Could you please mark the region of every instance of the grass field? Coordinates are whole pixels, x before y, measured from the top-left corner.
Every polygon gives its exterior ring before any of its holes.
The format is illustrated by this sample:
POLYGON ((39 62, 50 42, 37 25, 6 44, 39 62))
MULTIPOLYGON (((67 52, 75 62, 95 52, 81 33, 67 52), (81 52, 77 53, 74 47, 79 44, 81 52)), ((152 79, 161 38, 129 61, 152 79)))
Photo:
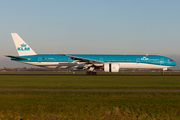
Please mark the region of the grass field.
POLYGON ((3 119, 47 119, 53 120, 60 119, 92 119, 90 120, 99 119, 111 120, 120 119, 125 119, 123 120, 132 119, 137 119, 141 120, 150 119, 156 120, 155 119, 163 120, 161 119, 180 119, 180 93, 173 93, 167 92, 163 93, 159 92, 158 93, 154 92, 0 92, 0 98, 1 96, 0 105, 0 118, 3 119))
MULTIPOLYGON (((120 119, 125 120, 129 119, 146 120, 146 119, 153 120, 167 120, 171 119, 180 120, 180 92, 41 92, 27 92, 29 91, 10 92, 0 91, 0 118, 5 120, 14 119, 21 120, 19 119, 28 120, 49 120, 72 119, 86 119, 95 120, 93 119, 115 120, 120 119)), ((30 89, 142 89, 165 90, 169 89, 174 90, 180 90, 180 76, 12 76, 6 75, 4 76, 0 76, 0 88, 7 88, 14 89, 19 88, 30 89)))
POLYGON ((0 76, 0 88, 18 88, 45 89, 161 89, 159 90, 166 89, 173 89, 180 90, 180 76, 0 76))

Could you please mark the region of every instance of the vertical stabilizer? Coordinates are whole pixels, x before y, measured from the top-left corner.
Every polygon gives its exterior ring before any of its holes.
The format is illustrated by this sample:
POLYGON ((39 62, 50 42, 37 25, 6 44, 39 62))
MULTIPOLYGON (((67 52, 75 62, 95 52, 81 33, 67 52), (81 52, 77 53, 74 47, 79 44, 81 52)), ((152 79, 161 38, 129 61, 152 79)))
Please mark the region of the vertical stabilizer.
POLYGON ((17 33, 11 33, 13 39, 16 47, 16 49, 19 55, 20 56, 35 55, 37 54, 29 47, 29 45, 25 42, 24 41, 17 33))

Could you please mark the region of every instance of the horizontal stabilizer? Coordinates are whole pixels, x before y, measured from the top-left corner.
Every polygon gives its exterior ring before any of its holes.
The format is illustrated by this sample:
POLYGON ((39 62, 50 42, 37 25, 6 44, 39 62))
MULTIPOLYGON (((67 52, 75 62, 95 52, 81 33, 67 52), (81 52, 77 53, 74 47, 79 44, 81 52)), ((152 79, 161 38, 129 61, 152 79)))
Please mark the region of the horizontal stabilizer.
POLYGON ((17 56, 5 55, 7 57, 11 57, 12 58, 24 60, 29 60, 27 58, 17 57, 17 56))

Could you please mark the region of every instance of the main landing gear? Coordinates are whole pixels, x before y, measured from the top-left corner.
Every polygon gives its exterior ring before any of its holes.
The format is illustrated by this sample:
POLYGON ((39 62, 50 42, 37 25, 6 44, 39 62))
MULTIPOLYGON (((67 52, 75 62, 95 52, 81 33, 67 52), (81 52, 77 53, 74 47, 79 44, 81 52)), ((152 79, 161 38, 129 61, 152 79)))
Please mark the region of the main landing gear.
POLYGON ((89 71, 88 72, 87 70, 86 75, 97 75, 97 72, 89 71))

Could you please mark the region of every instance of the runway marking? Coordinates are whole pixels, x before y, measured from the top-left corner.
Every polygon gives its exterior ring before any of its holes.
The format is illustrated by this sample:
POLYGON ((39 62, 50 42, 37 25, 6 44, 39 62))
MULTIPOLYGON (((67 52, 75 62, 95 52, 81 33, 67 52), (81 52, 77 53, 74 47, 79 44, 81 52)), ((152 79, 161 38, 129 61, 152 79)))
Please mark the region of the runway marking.
POLYGON ((94 89, 0 89, 0 91, 68 91, 83 92, 180 92, 180 90, 108 90, 94 89))

